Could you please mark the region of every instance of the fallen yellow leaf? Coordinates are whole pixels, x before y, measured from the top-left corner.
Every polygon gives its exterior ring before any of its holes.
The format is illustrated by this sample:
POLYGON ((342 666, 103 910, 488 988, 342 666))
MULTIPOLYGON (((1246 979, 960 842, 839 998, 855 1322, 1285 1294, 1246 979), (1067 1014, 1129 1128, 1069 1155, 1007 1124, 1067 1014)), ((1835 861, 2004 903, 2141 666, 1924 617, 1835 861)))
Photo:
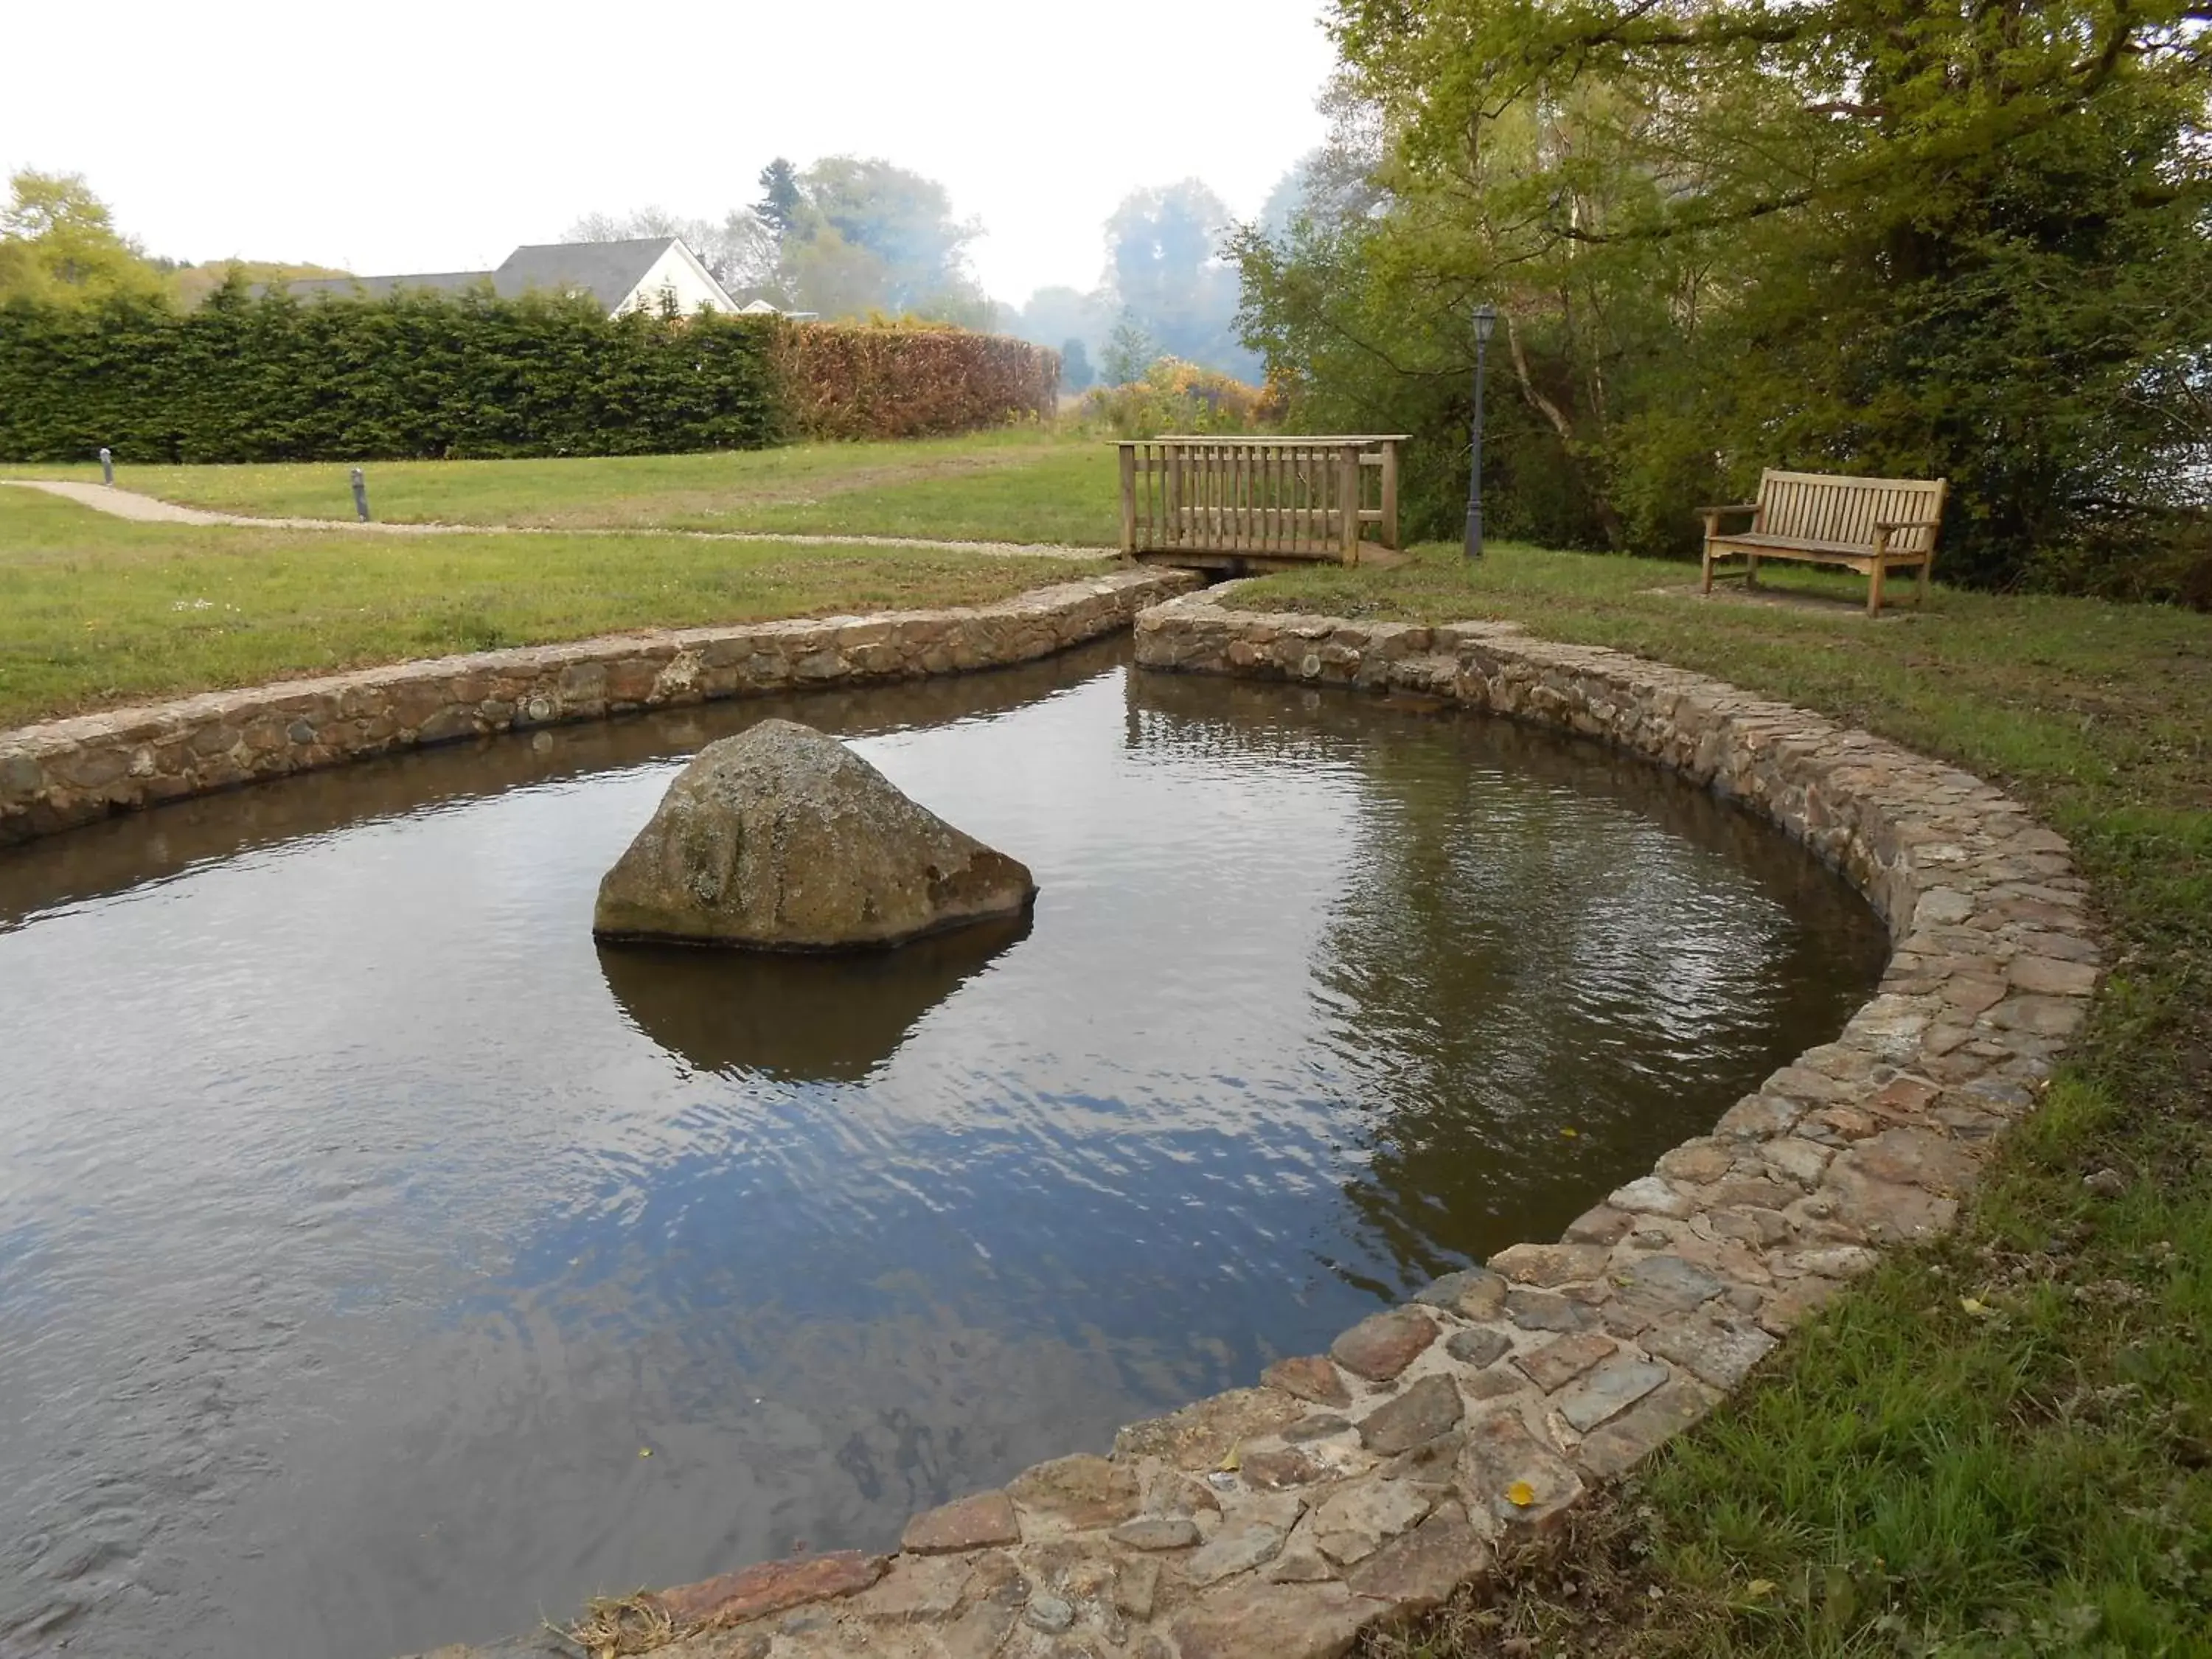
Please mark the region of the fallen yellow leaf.
POLYGON ((1747 1587, 1747 1595, 1752 1599, 1759 1599, 1773 1593, 1777 1587, 1775 1582, 1761 1578, 1753 1580, 1747 1587))
POLYGON ((1221 1461, 1218 1467, 1221 1472, 1235 1472, 1241 1468, 1241 1447, 1233 1447, 1221 1461))
POLYGON ((1508 1500, 1516 1507, 1525 1508, 1533 1504, 1536 1499, 1535 1491, 1528 1482, 1522 1480, 1512 1483, 1506 1490, 1505 1495, 1508 1500))
POLYGON ((1976 1297, 1961 1297, 1960 1305, 1963 1310, 1972 1316, 1983 1317, 1990 1314, 1993 1310, 1976 1297))
POLYGON ((1560 1130, 1560 1134, 1565 1138, 1577 1138, 1579 1131, 1571 1127, 1563 1127, 1560 1130))
POLYGON ((649 1458, 653 1455, 649 1448, 641 1448, 637 1455, 641 1458, 649 1458))

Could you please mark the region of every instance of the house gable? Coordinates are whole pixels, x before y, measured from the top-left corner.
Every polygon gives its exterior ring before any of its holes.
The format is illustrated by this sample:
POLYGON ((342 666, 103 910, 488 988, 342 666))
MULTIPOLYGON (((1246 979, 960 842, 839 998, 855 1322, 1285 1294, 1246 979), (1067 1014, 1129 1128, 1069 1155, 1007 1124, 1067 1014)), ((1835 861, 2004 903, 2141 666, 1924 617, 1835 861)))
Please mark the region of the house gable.
POLYGON ((680 240, 672 240, 621 302, 613 307, 611 314, 641 309, 658 311, 671 301, 678 314, 691 314, 702 307, 733 313, 738 307, 704 265, 680 240))
POLYGON ((516 298, 532 291, 590 295, 610 317, 640 309, 659 311, 667 295, 683 315, 704 307, 733 313, 739 308, 695 254, 678 238, 647 238, 617 241, 532 245, 517 247, 495 271, 293 280, 284 285, 290 293, 305 297, 382 297, 401 289, 459 291, 487 283, 502 298, 516 298))

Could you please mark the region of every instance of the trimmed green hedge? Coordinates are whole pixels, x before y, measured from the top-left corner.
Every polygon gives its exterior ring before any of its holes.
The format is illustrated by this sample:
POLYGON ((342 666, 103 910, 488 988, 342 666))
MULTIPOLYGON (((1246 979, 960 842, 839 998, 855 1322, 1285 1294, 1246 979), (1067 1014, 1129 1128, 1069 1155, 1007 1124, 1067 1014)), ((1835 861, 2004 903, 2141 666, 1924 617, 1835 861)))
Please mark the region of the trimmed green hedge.
POLYGON ((188 313, 158 301, 121 301, 98 307, 54 307, 19 301, 0 306, 0 458, 20 461, 83 460, 105 445, 123 460, 177 463, 642 453, 765 447, 787 434, 775 356, 776 321, 711 315, 678 319, 638 313, 610 320, 587 299, 402 291, 384 299, 304 301, 282 295, 252 296, 234 283, 188 313))

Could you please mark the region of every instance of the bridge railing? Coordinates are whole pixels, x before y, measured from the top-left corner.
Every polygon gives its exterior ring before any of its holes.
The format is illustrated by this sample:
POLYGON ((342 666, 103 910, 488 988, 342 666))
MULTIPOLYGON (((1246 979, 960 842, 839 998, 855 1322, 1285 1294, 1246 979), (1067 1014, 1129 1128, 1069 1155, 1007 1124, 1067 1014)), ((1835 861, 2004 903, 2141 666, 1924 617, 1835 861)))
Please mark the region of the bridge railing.
POLYGON ((1400 434, 1333 434, 1275 437, 1173 435, 1120 443, 1123 552, 1132 555, 1181 554, 1357 562, 1362 545, 1395 550, 1399 547, 1398 501, 1400 434))

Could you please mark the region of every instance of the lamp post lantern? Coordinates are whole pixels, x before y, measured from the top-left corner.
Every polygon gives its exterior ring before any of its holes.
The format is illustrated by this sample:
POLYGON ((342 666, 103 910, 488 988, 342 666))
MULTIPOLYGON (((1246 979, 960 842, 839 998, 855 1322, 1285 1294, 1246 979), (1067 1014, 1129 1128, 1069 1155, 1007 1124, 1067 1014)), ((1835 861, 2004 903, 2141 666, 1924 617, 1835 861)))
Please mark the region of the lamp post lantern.
POLYGON ((1481 487, 1486 344, 1493 331, 1498 315, 1493 307, 1486 301, 1478 306, 1473 315, 1477 352, 1474 381, 1470 484, 1467 508, 1464 553, 1468 559, 1481 557, 1483 550, 1481 487))

